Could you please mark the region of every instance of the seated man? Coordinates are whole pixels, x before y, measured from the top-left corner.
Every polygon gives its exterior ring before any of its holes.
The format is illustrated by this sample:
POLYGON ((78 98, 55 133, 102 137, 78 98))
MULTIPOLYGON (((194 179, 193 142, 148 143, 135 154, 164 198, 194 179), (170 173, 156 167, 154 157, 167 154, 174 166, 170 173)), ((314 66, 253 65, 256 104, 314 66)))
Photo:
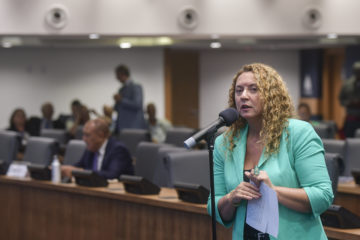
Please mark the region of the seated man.
POLYGON ((41 118, 37 117, 32 117, 28 120, 27 124, 27 128, 31 136, 40 136, 41 132, 41 129, 63 129, 64 125, 60 122, 57 120, 53 120, 54 107, 53 106, 50 102, 45 102, 41 107, 42 116, 41 118))
POLYGON ((122 174, 134 174, 131 156, 125 146, 113 138, 109 138, 110 134, 108 124, 105 119, 97 118, 99 119, 90 120, 86 123, 83 129, 83 139, 87 146, 87 148, 81 159, 73 166, 67 165, 61 166, 62 177, 71 177, 72 170, 84 169, 91 170, 108 179, 118 178, 122 174))

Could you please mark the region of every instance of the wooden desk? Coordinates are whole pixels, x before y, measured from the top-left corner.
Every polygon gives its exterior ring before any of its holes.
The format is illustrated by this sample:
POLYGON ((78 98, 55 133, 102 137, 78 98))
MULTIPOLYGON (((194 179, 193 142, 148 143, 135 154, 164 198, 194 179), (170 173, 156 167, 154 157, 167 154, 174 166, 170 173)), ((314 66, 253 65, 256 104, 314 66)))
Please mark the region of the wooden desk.
MULTIPOLYGON (((84 240, 99 239, 129 239, 133 240, 168 239, 180 240, 199 239, 211 239, 211 217, 207 214, 205 205, 192 204, 183 202, 177 199, 175 191, 171 189, 163 189, 158 196, 142 196, 125 193, 121 183, 111 183, 108 188, 89 188, 76 186, 72 184, 53 184, 49 182, 30 180, 21 180, 0 176, 0 229, 1 239, 21 240, 28 239, 45 240, 68 239, 84 240)), ((218 239, 231 239, 231 229, 226 229, 218 224, 217 229, 218 239)))
POLYGON ((341 229, 328 227, 324 227, 326 233, 329 238, 343 240, 359 240, 360 238, 360 228, 358 229, 341 229))
MULTIPOLYGON (((192 204, 179 201, 174 190, 170 189, 163 189, 158 196, 143 196, 125 193, 121 183, 111 183, 108 188, 89 188, 76 186, 72 184, 53 184, 49 182, 30 180, 22 180, 0 176, 0 227, 1 239, 19 240, 34 239, 38 240, 47 239, 84 239, 88 240, 95 239, 130 239, 134 240, 149 239, 161 240, 166 239, 183 240, 196 239, 211 239, 211 219, 207 214, 205 205, 192 204)), ((346 230, 324 227, 328 237, 347 240, 360 239, 360 229, 354 229, 346 230)), ((217 229, 218 239, 231 239, 231 229, 226 229, 218 224, 217 229)))
POLYGON ((334 203, 338 205, 340 205, 346 208, 356 214, 360 216, 360 186, 355 184, 354 182, 350 182, 348 183, 339 183, 338 185, 337 194, 334 203))
MULTIPOLYGON (((353 182, 348 183, 339 183, 336 196, 334 203, 342 206, 346 208, 356 214, 360 216, 360 206, 359 202, 360 198, 360 187, 353 182)), ((340 229, 328 227, 324 227, 328 237, 336 239, 351 240, 356 240, 360 239, 360 229, 340 229)))

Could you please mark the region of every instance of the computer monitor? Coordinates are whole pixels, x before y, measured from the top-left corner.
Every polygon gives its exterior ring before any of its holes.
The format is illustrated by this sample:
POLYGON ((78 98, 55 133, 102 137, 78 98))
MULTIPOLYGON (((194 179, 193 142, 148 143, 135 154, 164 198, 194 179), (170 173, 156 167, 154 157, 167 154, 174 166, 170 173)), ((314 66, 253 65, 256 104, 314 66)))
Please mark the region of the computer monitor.
POLYGON ((108 186, 108 182, 106 178, 90 170, 74 170, 73 169, 72 174, 75 178, 76 185, 77 184, 81 186, 92 187, 104 187, 108 186))
POLYGON ((121 175, 119 179, 124 185, 126 193, 127 192, 137 194, 142 194, 146 195, 157 194, 160 192, 160 188, 156 185, 150 181, 143 177, 139 176, 125 175, 121 175))

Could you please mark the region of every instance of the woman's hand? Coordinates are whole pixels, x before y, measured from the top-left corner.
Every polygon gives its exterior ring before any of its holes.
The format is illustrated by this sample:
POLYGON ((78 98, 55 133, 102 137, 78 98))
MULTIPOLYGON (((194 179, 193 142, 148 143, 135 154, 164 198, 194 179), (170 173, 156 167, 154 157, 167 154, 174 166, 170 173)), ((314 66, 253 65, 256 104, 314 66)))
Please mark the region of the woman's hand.
POLYGON ((275 191, 277 195, 279 203, 280 203, 289 208, 297 211, 306 213, 311 212, 310 202, 306 193, 303 188, 292 188, 277 186, 273 185, 270 179, 265 171, 259 171, 259 173, 257 176, 254 172, 254 169, 250 172, 245 172, 246 176, 259 187, 262 181, 275 191))
POLYGON ((258 187, 248 182, 241 182, 236 188, 229 193, 227 194, 219 200, 218 204, 218 208, 220 213, 221 218, 225 221, 229 221, 234 218, 234 215, 236 211, 236 207, 239 206, 242 200, 250 200, 257 199, 261 197, 260 191, 258 187))
POLYGON ((241 182, 237 187, 228 194, 228 198, 231 203, 235 206, 239 205, 242 199, 248 200, 257 199, 261 197, 261 195, 259 191, 259 188, 250 183, 246 182, 241 182))
POLYGON ((260 186, 260 182, 263 182, 267 184, 270 188, 274 189, 274 186, 271 181, 266 172, 267 171, 259 171, 259 173, 257 176, 254 172, 254 170, 250 171, 252 172, 245 172, 245 174, 251 181, 255 183, 258 188, 260 186))

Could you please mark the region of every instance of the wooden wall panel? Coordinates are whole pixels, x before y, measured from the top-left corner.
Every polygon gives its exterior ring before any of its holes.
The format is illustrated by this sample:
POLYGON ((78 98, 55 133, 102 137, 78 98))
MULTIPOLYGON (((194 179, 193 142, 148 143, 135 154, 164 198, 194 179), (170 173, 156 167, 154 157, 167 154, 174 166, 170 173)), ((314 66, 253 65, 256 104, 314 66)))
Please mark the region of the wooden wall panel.
POLYGON ((343 123, 345 116, 345 110, 340 104, 338 97, 341 89, 342 83, 342 70, 345 53, 344 49, 340 48, 334 49, 328 49, 324 51, 323 77, 322 85, 322 92, 321 107, 322 113, 324 120, 334 120, 339 128, 343 127, 343 123))
POLYGON ((199 122, 199 56, 198 52, 194 50, 173 50, 167 49, 165 52, 165 97, 166 101, 165 106, 166 116, 174 125, 183 126, 194 128, 198 128, 199 122))

